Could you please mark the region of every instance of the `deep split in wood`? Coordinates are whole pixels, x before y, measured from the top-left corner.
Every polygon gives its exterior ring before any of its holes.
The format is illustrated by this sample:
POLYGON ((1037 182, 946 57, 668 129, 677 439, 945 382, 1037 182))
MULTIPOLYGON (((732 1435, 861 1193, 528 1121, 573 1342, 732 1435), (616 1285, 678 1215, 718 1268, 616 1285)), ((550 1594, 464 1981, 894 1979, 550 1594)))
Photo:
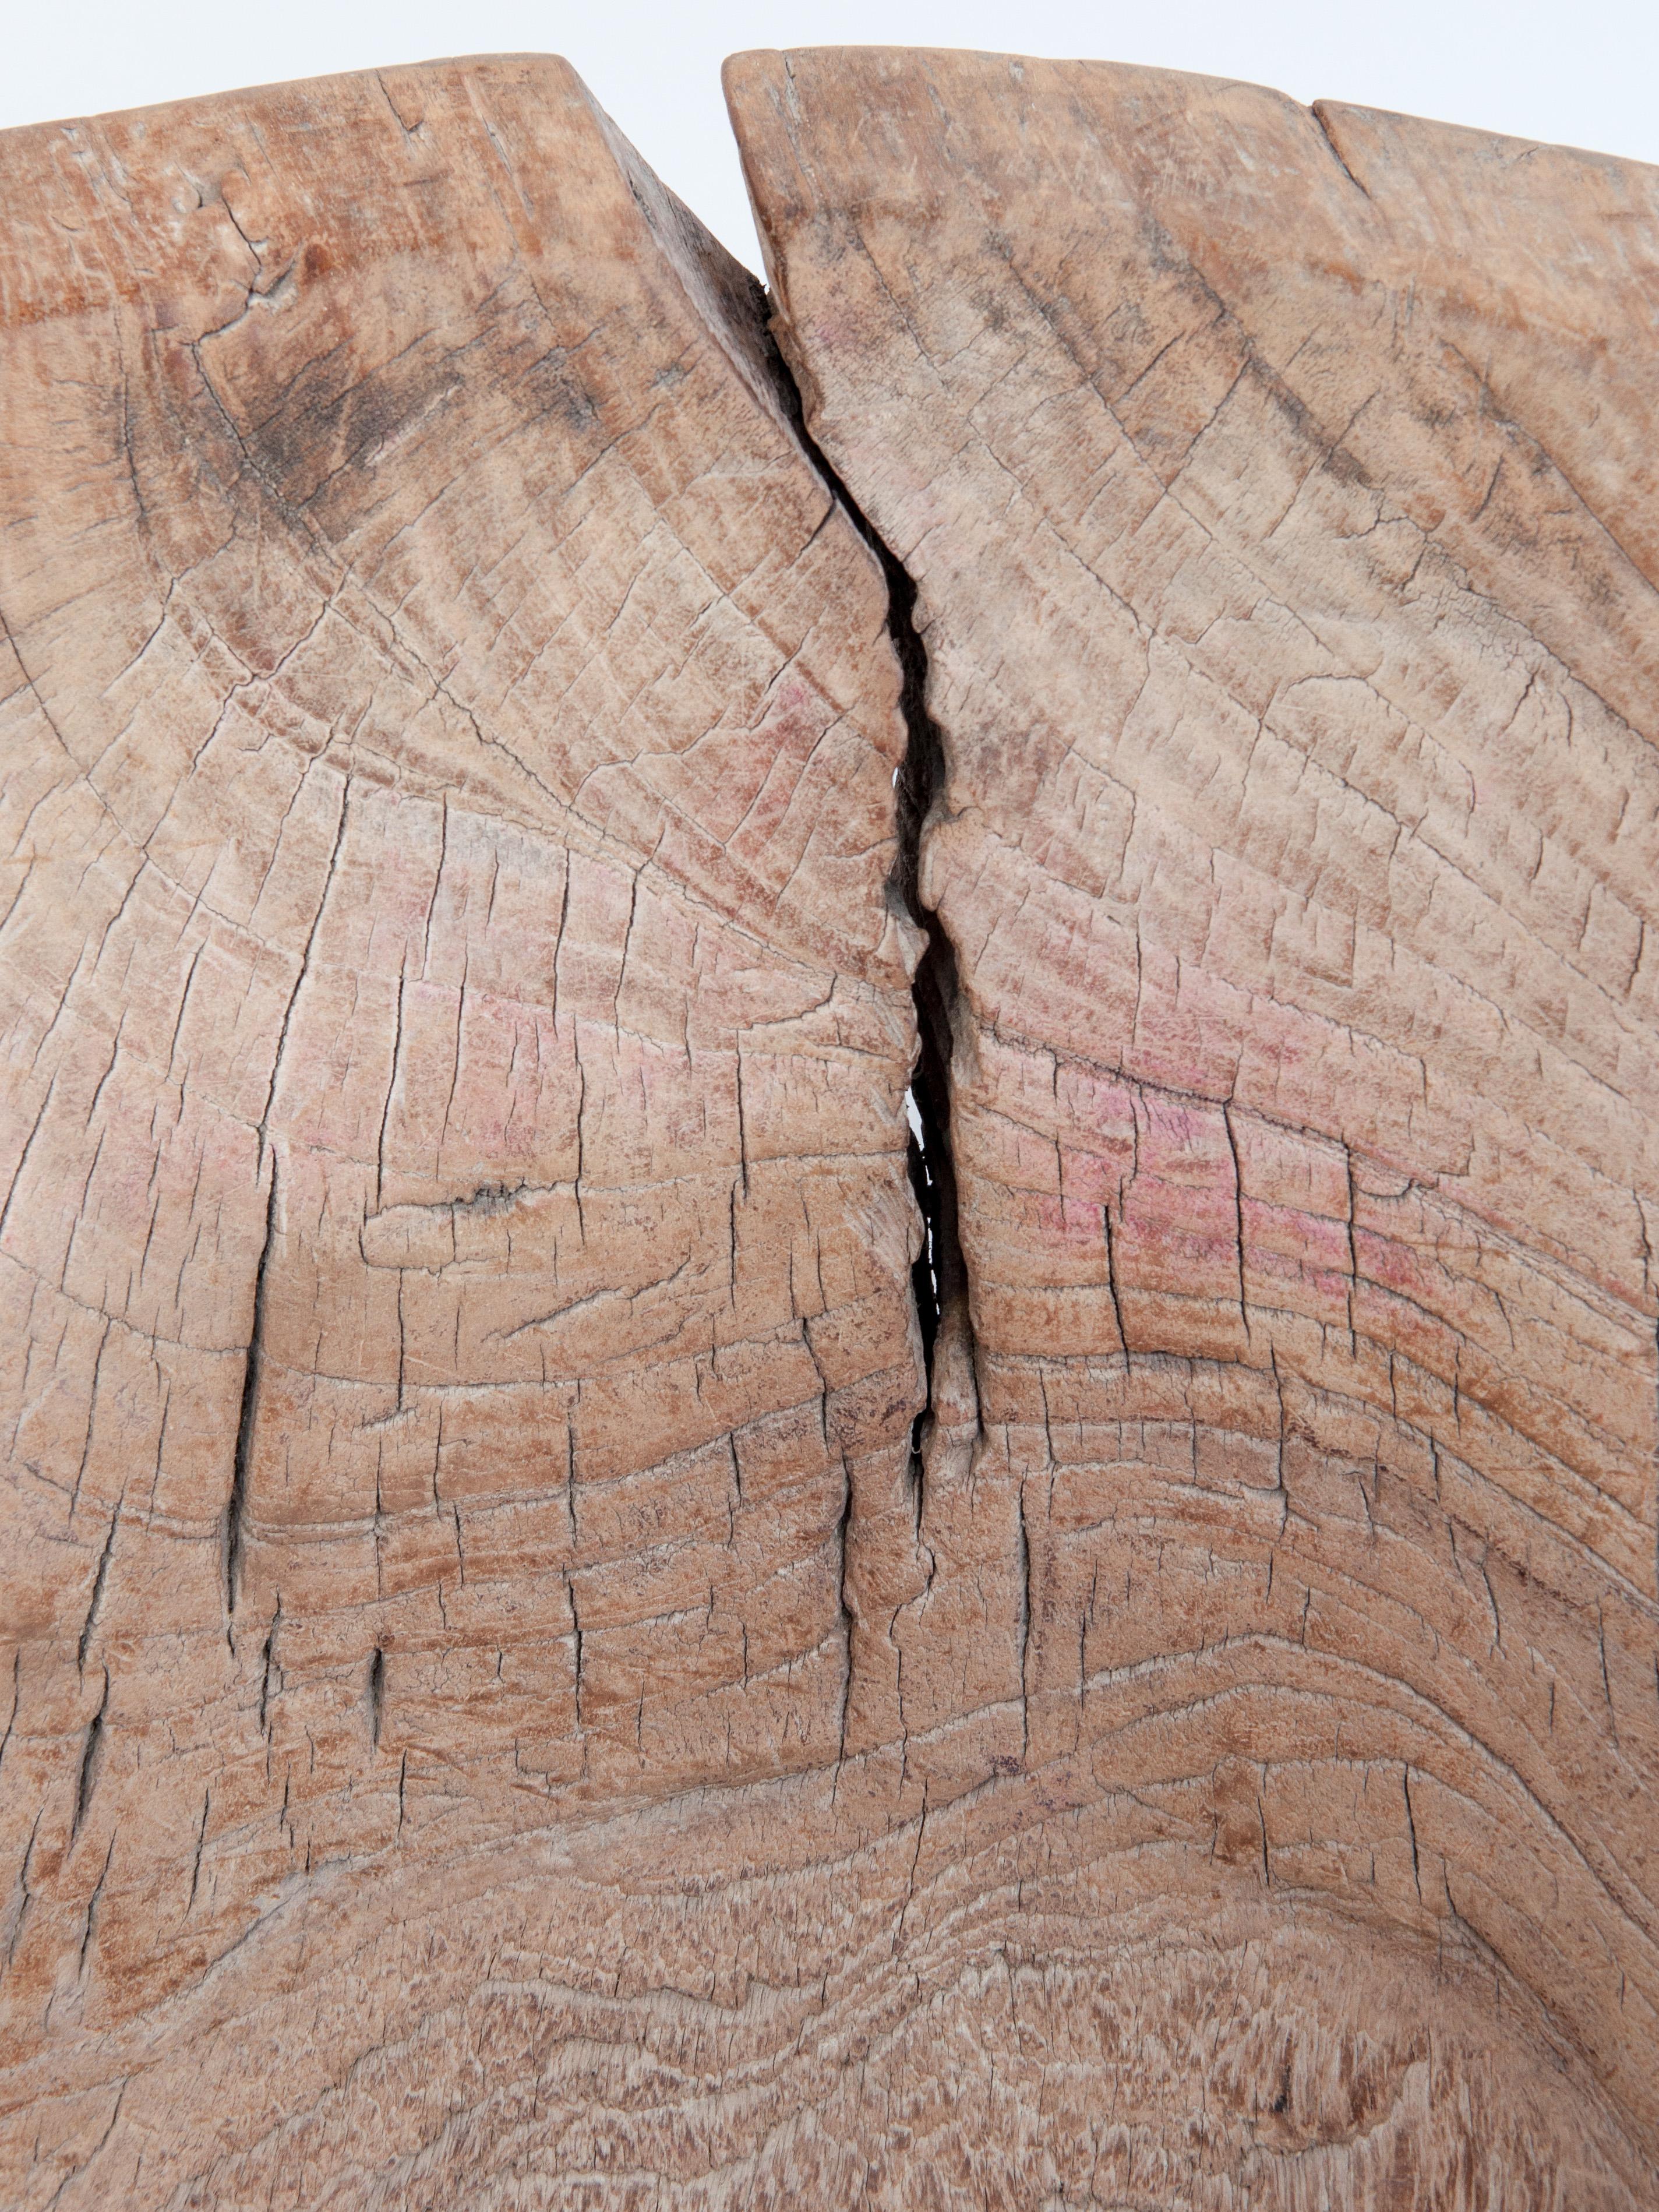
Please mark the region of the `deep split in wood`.
POLYGON ((707 236, 556 60, 467 60, 278 88, 0 137, 0 713, 10 837, 0 923, 6 1568, 0 1790, 0 2198, 21 2207, 617 2206, 1648 2207, 1659 2178, 1659 489, 1654 383, 1659 171, 1197 77, 983 55, 842 50, 739 57, 726 86, 769 265, 766 291, 707 236))

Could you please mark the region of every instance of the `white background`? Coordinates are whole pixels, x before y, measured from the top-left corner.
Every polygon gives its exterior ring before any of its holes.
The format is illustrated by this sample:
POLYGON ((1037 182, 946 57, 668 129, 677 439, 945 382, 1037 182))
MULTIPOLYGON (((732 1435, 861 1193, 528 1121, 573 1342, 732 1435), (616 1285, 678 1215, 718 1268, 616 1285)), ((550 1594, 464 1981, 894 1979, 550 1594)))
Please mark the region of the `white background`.
POLYGON ((836 44, 933 45, 1128 61, 1267 82, 1305 101, 1326 96, 1659 162, 1659 0, 1139 0, 1085 6, 1069 0, 0 0, 0 128, 283 79, 471 52, 532 51, 565 53, 657 172, 751 266, 759 259, 718 83, 720 58, 743 47, 836 44))

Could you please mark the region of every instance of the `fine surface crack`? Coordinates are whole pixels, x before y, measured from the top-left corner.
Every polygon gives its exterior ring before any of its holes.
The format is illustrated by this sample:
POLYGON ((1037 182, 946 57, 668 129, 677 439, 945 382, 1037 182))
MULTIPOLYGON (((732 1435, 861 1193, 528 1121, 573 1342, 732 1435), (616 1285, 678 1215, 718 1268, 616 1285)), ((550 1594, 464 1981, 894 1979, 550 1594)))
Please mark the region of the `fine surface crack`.
POLYGON ((278 1200, 276 1161, 273 1156, 267 1200, 264 1235, 255 1277, 252 1318, 246 1360, 230 1490, 225 1513, 224 1557, 227 1642, 233 1647, 232 1624, 236 1607, 249 1468, 257 1412, 268 1268, 275 1235, 278 1200))
POLYGON ((88 1726, 79 1766, 69 1838, 72 1844, 85 1820, 94 1786, 110 1692, 108 1668, 105 1668, 101 1699, 88 1726))

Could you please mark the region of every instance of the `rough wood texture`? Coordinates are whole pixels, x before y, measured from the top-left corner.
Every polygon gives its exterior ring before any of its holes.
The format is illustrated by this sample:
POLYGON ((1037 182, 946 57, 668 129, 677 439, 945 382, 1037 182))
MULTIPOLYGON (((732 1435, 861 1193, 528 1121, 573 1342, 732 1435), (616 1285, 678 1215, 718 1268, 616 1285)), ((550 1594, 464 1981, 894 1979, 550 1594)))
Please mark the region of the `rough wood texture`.
MULTIPOLYGON (((382 1856, 406 1886, 496 1836, 690 1788, 831 1763, 843 1728, 847 1486, 902 1485, 919 1382, 902 1092, 914 1044, 905 930, 884 903, 902 731, 881 572, 784 419, 753 285, 643 173, 562 64, 528 61, 392 71, 9 137, 3 146, 5 784, 3 1338, 6 1911, 7 2204, 317 2202, 346 2181, 302 2147, 305 2111, 386 2032, 362 1931, 382 1856), (362 1990, 325 2004, 290 1985, 283 1929, 305 1957, 356 1955, 362 1990), (221 2148, 274 2160, 277 2180, 212 2178, 221 2148), (186 2079, 145 2071, 176 2036, 186 2079), (261 2029, 204 2027, 275 2003, 261 2029)), ((458 1960, 471 1990, 498 1949, 494 1915, 458 1960)), ((448 2118, 461 2050, 432 2069, 448 2118)))
POLYGON ((810 429, 915 585, 874 558, 797 434, 754 289, 638 164, 562 64, 475 61, 280 89, 0 139, 0 718, 13 845, 0 936, 6 1690, 0 1772, 0 2202, 33 2208, 1032 2207, 1640 2208, 1658 2192, 1655 1264, 1659 1228, 1652 347, 1659 225, 1650 172, 1112 68, 870 53, 746 57, 730 85, 810 429), (940 1317, 913 1304, 904 1097, 919 1018, 940 1317))
MULTIPOLYGON (((957 1326, 980 1432, 928 1459, 934 1591, 983 1580, 993 1497, 1006 1498, 1000 1558, 1023 1577, 1013 1753, 1102 1808, 1099 1850, 1157 1864, 1161 1923, 1200 1946, 1238 1875, 1258 1885, 1261 1924, 1302 1944, 1307 1979, 1258 2046, 1220 2069, 1259 2120, 1232 2163, 1200 2100, 1157 2083, 1166 2047, 1115 1984, 1102 2111, 1139 2104, 1173 2203, 1653 2203, 1659 2187, 1659 1650, 1656 1630, 1656 1310, 1659 1292, 1659 486, 1655 461, 1659 172, 1198 78, 965 55, 828 52, 740 58, 727 81, 807 425, 911 579, 941 749, 919 882, 956 954, 942 987, 968 1301, 957 1326), (1476 2056, 1448 2028, 1447 1979, 1471 1974, 1511 2040, 1476 2056), (974 1542, 959 1552, 935 1517, 965 1483, 974 1542), (1526 2152, 1493 2140, 1492 2101, 1528 2114, 1526 2152)), ((1152 2203, 1137 2125, 1076 2197, 1152 2203)), ((1225 2045, 1260 2002, 1242 1958, 1210 1986, 1208 2028, 1225 2045)), ((1115 1954, 1110 1923, 1031 1951, 1051 1978, 1115 1954)))

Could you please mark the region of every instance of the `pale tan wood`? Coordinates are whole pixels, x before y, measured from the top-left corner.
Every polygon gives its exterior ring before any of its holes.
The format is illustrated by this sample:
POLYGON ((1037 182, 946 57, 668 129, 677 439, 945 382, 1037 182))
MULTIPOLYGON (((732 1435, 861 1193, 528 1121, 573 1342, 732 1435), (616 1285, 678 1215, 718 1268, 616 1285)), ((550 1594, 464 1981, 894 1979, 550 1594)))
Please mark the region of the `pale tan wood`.
POLYGON ((799 438, 759 297, 554 61, 475 60, 280 88, 0 138, 0 720, 13 842, 0 929, 5 1429, 0 2197, 28 2207, 1122 2206, 1642 2207, 1656 2200, 1655 1012, 1654 173, 1183 77, 984 56, 747 56, 729 82, 807 425, 916 588, 896 634, 943 735, 904 727, 882 572, 799 438), (950 1125, 963 1249, 925 1387, 903 1110, 920 1007, 951 1021, 950 1125), (916 891, 955 950, 955 986, 905 910, 917 789, 930 805, 916 891))
MULTIPOLYGON (((1181 2203, 1632 2204, 1659 2191, 1659 1638, 1656 1634, 1656 1231, 1659 1227, 1659 495, 1655 473, 1659 171, 1189 76, 965 54, 829 51, 739 57, 727 82, 777 299, 777 329, 823 450, 912 579, 944 764, 921 842, 921 894, 956 948, 952 1103, 978 1431, 928 1462, 933 1595, 1022 1577, 1030 1600, 1003 1629, 1020 1768, 1066 1778, 1042 1840, 1087 1802, 1117 1851, 1158 1857, 1160 1921, 1183 1950, 1237 1910, 1226 1867, 1257 1885, 1261 1917, 1311 1948, 1307 1978, 1248 2061, 1177 2084, 1125 2011, 1093 2094, 1142 2114, 1067 2201, 1149 2203, 1148 2158, 1181 2203), (1502 2052, 1453 2049, 1444 1992, 1456 1961, 1515 2035, 1502 2052), (1218 2078, 1255 2113, 1289 2113, 1224 2148, 1207 2124, 1218 2078), (1387 2094, 1346 2101, 1379 2033, 1394 2049, 1387 2094)), ((1207 2002, 1224 2043, 1259 2006, 1255 1958, 1218 1970, 1207 2002)))
MULTIPOLYGON (((464 1893, 471 1852, 625 1805, 833 1762, 845 1706, 848 1486, 902 1482, 918 1389, 902 1095, 912 1044, 906 929, 884 904, 902 732, 880 570, 788 427, 754 286, 657 186, 562 64, 532 58, 387 71, 9 136, 0 146, 5 494, 0 551, 9 864, 3 940, 5 1625, 7 2204, 269 2201, 257 2171, 386 2031, 375 1981, 404 1942, 397 1920, 365 1960, 376 1875, 464 1893), (295 1960, 358 1980, 319 2012, 295 1960)), ((292 2202, 350 2199, 362 2123, 324 2156, 301 2155, 292 2202)), ((469 1989, 489 1975, 501 1928, 492 1913, 457 1961, 469 1989)), ((444 2112, 472 2062, 458 2045, 431 2077, 444 2112)))

